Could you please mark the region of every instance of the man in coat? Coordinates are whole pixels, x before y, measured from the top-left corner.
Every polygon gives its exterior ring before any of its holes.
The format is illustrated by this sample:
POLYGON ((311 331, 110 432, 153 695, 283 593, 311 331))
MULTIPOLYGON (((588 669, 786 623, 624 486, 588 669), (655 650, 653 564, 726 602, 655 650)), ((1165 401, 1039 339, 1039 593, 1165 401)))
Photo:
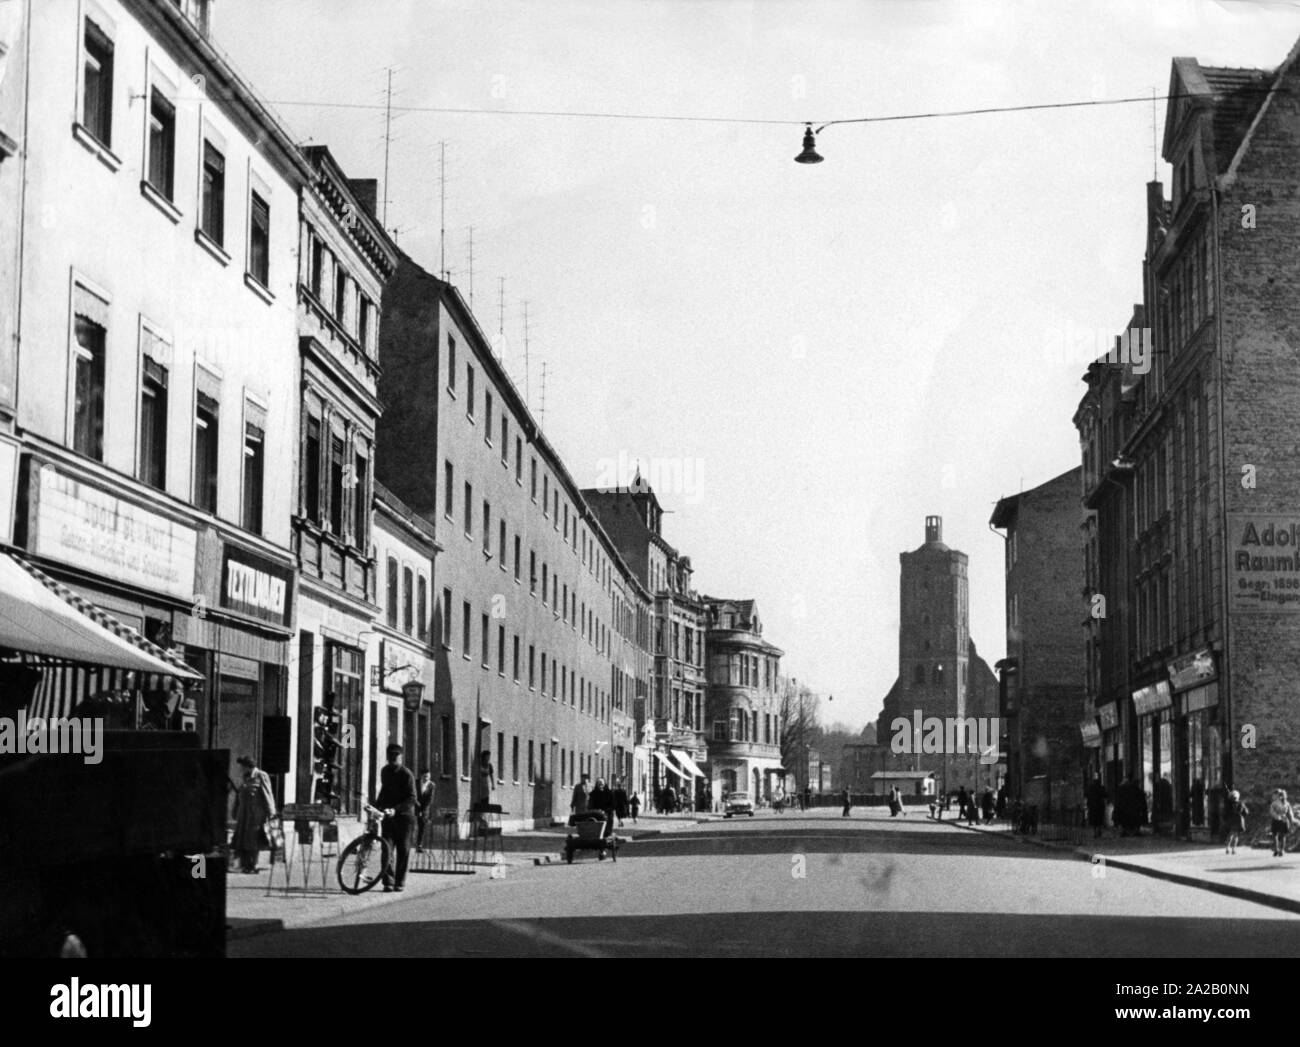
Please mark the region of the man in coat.
POLYGON ((417 792, 415 778, 410 770, 402 764, 402 746, 393 743, 387 747, 388 764, 380 771, 380 790, 375 802, 376 807, 392 813, 384 817, 382 824, 382 836, 390 842, 389 862, 383 872, 384 891, 403 891, 409 858, 412 834, 416 823, 417 792))
POLYGON ((621 828, 628 813, 628 795, 622 779, 617 779, 613 789, 614 806, 615 814, 621 828))
POLYGON ((842 790, 841 796, 843 804, 842 816, 846 817, 850 815, 851 805, 851 797, 849 789, 847 787, 842 790))

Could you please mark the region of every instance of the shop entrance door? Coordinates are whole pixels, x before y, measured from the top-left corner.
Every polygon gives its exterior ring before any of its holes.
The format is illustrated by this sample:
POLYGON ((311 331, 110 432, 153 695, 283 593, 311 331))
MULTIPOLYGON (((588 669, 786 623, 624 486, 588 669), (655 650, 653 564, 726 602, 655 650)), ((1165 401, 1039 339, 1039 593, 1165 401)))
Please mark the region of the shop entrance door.
POLYGON ((229 777, 238 786, 244 771, 235 763, 241 756, 248 755, 255 760, 259 759, 259 738, 261 719, 258 700, 258 687, 255 681, 220 675, 218 687, 218 718, 215 749, 229 749, 229 777))

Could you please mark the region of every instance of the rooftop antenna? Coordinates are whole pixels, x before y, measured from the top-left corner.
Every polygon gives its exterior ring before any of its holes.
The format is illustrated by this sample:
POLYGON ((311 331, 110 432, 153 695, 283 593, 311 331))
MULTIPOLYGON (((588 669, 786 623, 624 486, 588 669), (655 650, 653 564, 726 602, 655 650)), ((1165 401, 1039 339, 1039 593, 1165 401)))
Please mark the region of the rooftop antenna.
POLYGON ((1157 88, 1153 84, 1152 91, 1152 137, 1153 159, 1153 181, 1158 180, 1157 123, 1158 119, 1157 96, 1157 88))
POLYGON ((505 277, 499 277, 499 327, 497 349, 498 359, 501 360, 504 343, 504 291, 505 277))
POLYGON ((392 84, 394 68, 391 66, 387 68, 387 80, 385 109, 384 164, 384 195, 381 219, 383 225, 387 228, 387 209, 389 197, 389 156, 391 139, 392 84))
POLYGON ((474 292, 473 287, 473 237, 474 227, 469 225, 468 260, 468 281, 469 303, 471 313, 473 309, 474 292))
POLYGON ((546 385, 547 363, 543 360, 541 379, 541 394, 540 423, 544 428, 546 404, 546 385))
POLYGON ((440 161, 439 165, 440 171, 440 272, 444 281, 448 279, 448 273, 445 266, 445 147, 445 141, 440 141, 440 161))
POLYGON ((529 322, 528 309, 529 303, 526 299, 523 303, 524 313, 524 353, 525 375, 525 402, 531 407, 530 398, 529 343, 529 322))

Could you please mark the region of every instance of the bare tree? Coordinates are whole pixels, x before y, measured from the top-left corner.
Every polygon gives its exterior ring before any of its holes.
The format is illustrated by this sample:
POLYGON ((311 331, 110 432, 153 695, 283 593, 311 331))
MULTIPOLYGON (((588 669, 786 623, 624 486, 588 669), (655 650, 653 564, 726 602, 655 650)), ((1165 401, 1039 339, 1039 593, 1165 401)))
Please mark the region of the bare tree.
POLYGON ((783 679, 782 684, 779 711, 780 745, 782 764, 793 777, 793 783, 787 777, 787 789, 802 790, 807 786, 808 766, 807 749, 812 743, 817 730, 820 698, 807 687, 799 685, 795 679, 783 679))

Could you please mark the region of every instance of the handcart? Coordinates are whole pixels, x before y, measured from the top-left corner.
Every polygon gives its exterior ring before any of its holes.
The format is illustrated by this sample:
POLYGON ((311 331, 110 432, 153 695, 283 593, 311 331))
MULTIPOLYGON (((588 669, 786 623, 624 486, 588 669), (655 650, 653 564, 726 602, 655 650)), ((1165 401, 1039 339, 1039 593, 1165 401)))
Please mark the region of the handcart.
POLYGON ((572 814, 568 824, 577 831, 567 834, 565 842, 565 861, 572 865, 575 850, 597 850, 599 860, 604 860, 607 854, 615 861, 621 841, 612 831, 613 821, 602 811, 572 814))

